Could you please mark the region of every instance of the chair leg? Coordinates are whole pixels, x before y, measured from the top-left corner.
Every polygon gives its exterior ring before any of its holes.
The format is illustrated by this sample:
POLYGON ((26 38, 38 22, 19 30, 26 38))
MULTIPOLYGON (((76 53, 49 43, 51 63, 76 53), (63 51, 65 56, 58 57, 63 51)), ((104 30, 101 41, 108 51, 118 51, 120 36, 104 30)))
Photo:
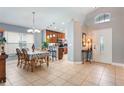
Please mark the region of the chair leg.
POLYGON ((31 64, 28 62, 27 63, 27 71, 28 71, 31 64))
POLYGON ((38 62, 40 62, 40 67, 43 61, 43 59, 42 59, 38 62))
POLYGON ((35 71, 34 70, 35 64, 35 60, 32 60, 31 63, 31 72, 35 71))
POLYGON ((20 64, 20 68, 22 68, 23 61, 21 59, 20 64))
POLYGON ((19 58, 18 60, 17 67, 19 66, 20 62, 19 58))
POLYGON ((26 68, 27 62, 25 62, 23 68, 24 70, 26 68))

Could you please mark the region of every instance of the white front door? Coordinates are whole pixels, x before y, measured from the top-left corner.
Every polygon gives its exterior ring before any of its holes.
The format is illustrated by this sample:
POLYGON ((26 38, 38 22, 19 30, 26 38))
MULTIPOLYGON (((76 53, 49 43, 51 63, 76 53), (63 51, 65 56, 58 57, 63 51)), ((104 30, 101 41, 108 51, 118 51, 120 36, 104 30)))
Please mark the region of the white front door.
POLYGON ((109 29, 103 29, 95 31, 92 31, 92 35, 93 43, 92 42, 93 48, 93 60, 96 62, 111 63, 112 63, 112 28, 107 28, 109 29))

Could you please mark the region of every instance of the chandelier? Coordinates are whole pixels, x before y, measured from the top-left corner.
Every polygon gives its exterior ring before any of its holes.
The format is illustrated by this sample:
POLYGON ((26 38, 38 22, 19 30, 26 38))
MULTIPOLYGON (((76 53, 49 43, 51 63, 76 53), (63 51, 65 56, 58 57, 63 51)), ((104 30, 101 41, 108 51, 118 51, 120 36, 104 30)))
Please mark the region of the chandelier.
POLYGON ((36 29, 35 24, 35 12, 32 12, 33 18, 33 27, 32 28, 27 30, 27 32, 32 33, 40 33, 40 30, 38 29, 36 29))

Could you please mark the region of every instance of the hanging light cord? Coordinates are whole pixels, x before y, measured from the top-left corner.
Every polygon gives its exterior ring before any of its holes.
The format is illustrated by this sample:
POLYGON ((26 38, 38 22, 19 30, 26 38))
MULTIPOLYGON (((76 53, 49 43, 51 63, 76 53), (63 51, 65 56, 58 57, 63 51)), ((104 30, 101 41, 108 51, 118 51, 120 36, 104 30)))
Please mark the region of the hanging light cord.
POLYGON ((35 29, 35 12, 32 12, 33 16, 33 29, 35 29))

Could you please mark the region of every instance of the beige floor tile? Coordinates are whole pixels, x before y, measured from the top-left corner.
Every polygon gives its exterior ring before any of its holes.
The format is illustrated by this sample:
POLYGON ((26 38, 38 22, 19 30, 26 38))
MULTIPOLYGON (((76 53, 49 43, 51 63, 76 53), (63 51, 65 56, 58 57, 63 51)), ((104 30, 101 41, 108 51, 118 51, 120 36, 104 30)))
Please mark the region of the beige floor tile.
POLYGON ((116 80, 116 86, 124 86, 124 81, 120 80, 116 80))
POLYGON ((116 75, 116 80, 123 81, 124 81, 124 76, 122 75, 116 75))
POLYGON ((8 77, 7 79, 12 83, 23 80, 25 80, 25 78, 24 78, 20 76, 21 77, 14 77, 12 78, 8 77))
POLYGON ((44 86, 56 86, 52 83, 49 83, 44 86))
POLYGON ((5 83, 1 82, 0 85, 1 86, 12 86, 12 85, 7 79, 5 83))
POLYGON ((45 73, 39 73, 38 76, 42 77, 40 78, 45 78, 49 76, 49 73, 43 72, 45 73))
POLYGON ((77 73, 75 72, 73 72, 69 70, 70 71, 65 72, 65 74, 71 74, 69 75, 73 76, 77 73))
POLYGON ((124 77, 124 72, 117 72, 116 70, 116 77, 124 77))
POLYGON ((52 83, 57 86, 62 86, 66 81, 60 78, 58 78, 54 80, 50 83, 52 83))
POLYGON ((43 86, 48 85, 49 82, 47 80, 43 79, 41 79, 37 80, 30 83, 34 86, 43 86))
POLYGON ((63 74, 60 76, 59 77, 65 80, 68 80, 73 76, 69 74, 63 74))
POLYGON ((58 76, 51 74, 49 75, 48 76, 48 77, 42 79, 45 79, 51 82, 52 81, 58 78, 58 76))
POLYGON ((77 76, 73 77, 69 79, 68 78, 68 82, 69 82, 75 85, 82 85, 80 84, 84 81, 85 77, 82 77, 77 76))
POLYGON ((54 71, 56 72, 50 74, 57 76, 61 76, 63 73, 58 71, 54 71))
POLYGON ((29 82, 31 82, 41 79, 41 77, 37 75, 33 75, 35 76, 26 76, 25 79, 29 82))
POLYGON ((97 86, 99 85, 95 83, 90 81, 85 81, 80 85, 83 86, 97 86))
POLYGON ((85 82, 93 83, 94 84, 98 85, 100 81, 101 77, 102 76, 96 76, 98 77, 94 76, 96 77, 92 76, 88 76, 85 80, 85 82))
POLYGON ((28 86, 33 85, 27 81, 23 79, 24 80, 20 80, 12 83, 13 86, 28 86))
POLYGON ((75 85, 69 82, 66 82, 62 85, 65 86, 75 86, 75 85))
POLYGON ((115 80, 115 76, 112 76, 102 75, 101 80, 104 81, 109 81, 114 82, 115 80))
POLYGON ((108 80, 104 81, 106 80, 101 80, 99 85, 102 86, 115 86, 115 80, 114 82, 112 81, 106 81, 108 80))

